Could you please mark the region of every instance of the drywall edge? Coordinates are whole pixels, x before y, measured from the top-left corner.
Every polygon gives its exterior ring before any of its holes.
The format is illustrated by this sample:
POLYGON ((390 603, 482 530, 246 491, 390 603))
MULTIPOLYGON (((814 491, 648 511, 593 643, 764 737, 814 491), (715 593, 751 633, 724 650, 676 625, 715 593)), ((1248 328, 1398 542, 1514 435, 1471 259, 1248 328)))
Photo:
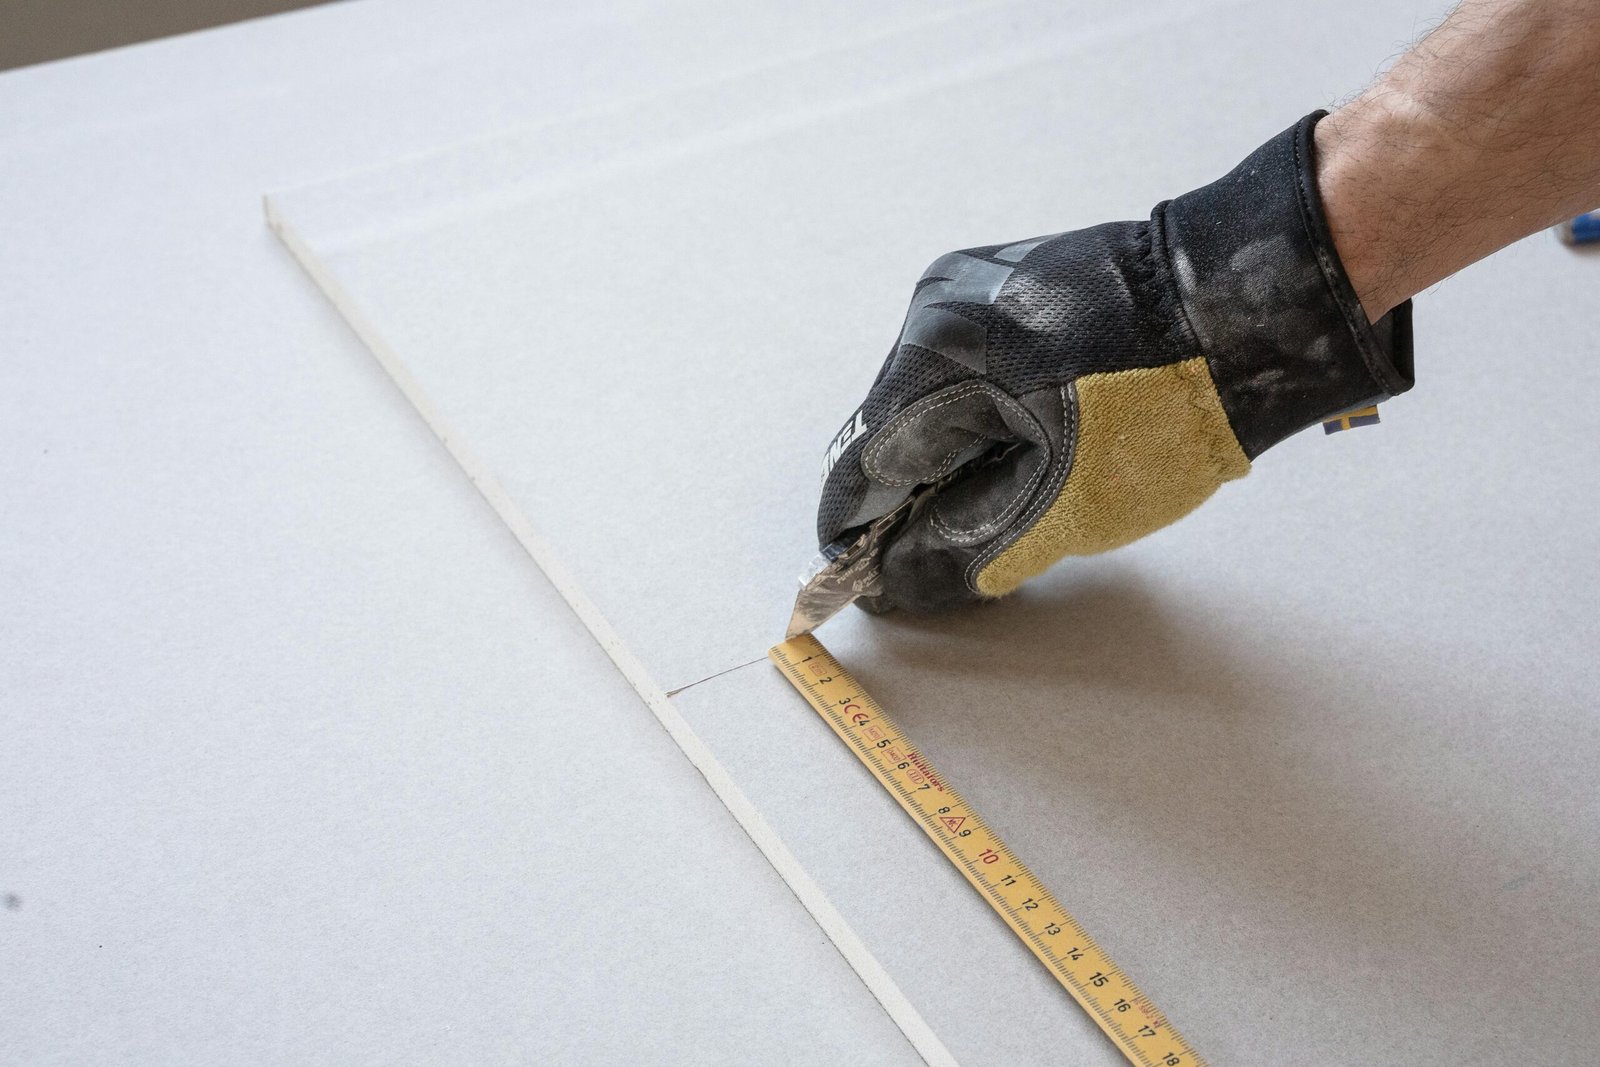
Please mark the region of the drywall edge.
POLYGON ((956 1067, 957 1061, 879 962, 670 701, 669 696, 631 652, 491 472, 444 417, 397 354, 278 209, 271 195, 262 198, 267 223, 404 395, 672 738, 919 1054, 932 1067, 956 1067))

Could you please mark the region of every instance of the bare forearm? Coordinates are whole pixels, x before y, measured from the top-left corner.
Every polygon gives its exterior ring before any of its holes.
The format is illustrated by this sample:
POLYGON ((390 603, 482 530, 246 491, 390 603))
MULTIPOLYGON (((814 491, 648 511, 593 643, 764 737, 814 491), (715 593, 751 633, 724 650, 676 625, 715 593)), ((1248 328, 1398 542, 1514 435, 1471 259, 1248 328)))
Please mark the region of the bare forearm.
POLYGON ((1366 92, 1319 123, 1315 137, 1319 186, 1335 243, 1368 316, 1374 320, 1412 295, 1519 238, 1600 204, 1600 0, 1465 0, 1442 25, 1404 56, 1366 92))

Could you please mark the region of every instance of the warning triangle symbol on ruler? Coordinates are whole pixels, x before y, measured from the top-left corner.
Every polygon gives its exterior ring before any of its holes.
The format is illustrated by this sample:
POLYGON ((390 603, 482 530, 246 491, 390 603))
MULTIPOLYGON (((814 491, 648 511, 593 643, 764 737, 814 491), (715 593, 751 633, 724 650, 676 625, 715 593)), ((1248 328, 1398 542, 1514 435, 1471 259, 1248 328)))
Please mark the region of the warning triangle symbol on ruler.
POLYGON ((958 831, 964 822, 966 817, 964 816, 943 816, 942 821, 948 830, 953 833, 958 831))

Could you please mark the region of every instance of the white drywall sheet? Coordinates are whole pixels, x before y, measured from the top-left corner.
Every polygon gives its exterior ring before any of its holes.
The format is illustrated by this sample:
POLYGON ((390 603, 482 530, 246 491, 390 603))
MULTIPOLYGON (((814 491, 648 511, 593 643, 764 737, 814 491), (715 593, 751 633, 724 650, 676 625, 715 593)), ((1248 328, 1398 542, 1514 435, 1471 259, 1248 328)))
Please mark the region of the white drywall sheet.
MULTIPOLYGON (((327 1063, 916 1062, 905 1041, 416 417, 260 223, 259 192, 497 128, 814 48, 865 21, 850 3, 790 14, 732 4, 629 5, 416 4, 381 1, 328 7, 0 76, 0 185, 9 208, 0 271, 0 678, 0 1064, 327 1063), (616 795, 579 773, 599 736, 616 795)), ((878 5, 874 14, 920 22, 921 4, 878 5)))
MULTIPOLYGON (((1599 1035, 1596 807, 1593 527, 1599 477, 1583 460, 1600 418, 1575 400, 1595 386, 1587 339, 1596 263, 1536 238, 1464 274, 1419 304, 1420 390, 1390 406, 1382 429, 1288 441, 1182 525, 1106 558, 1073 562, 1008 602, 940 619, 842 617, 821 636, 1214 1062, 1492 1063, 1561 1060, 1599 1035)), ((878 368, 919 268, 944 250, 1143 214, 1154 201, 1212 178, 1301 113, 1358 87, 1433 8, 1369 4, 1232 6, 1149 24, 1060 29, 1049 12, 1014 15, 1001 35, 984 19, 918 42, 916 67, 887 42, 880 83, 817 89, 789 70, 752 119, 724 97, 713 129, 655 137, 651 121, 521 135, 273 199, 275 222, 506 516, 563 579, 643 693, 694 685, 672 702, 958 1059, 1115 1057, 767 666, 699 681, 758 657, 786 619, 793 568, 808 555, 817 452, 878 368), (751 706, 768 710, 771 732, 751 731, 751 706), (806 86, 781 110, 783 85, 806 86)))

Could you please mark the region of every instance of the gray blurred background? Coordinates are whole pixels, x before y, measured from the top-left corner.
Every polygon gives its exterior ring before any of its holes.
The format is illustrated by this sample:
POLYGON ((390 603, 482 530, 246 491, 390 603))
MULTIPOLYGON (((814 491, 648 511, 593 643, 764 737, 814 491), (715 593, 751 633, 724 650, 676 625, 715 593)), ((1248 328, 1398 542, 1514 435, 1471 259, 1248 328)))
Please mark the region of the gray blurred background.
POLYGON ((8 69, 314 5, 326 0, 0 0, 0 70, 8 69))

